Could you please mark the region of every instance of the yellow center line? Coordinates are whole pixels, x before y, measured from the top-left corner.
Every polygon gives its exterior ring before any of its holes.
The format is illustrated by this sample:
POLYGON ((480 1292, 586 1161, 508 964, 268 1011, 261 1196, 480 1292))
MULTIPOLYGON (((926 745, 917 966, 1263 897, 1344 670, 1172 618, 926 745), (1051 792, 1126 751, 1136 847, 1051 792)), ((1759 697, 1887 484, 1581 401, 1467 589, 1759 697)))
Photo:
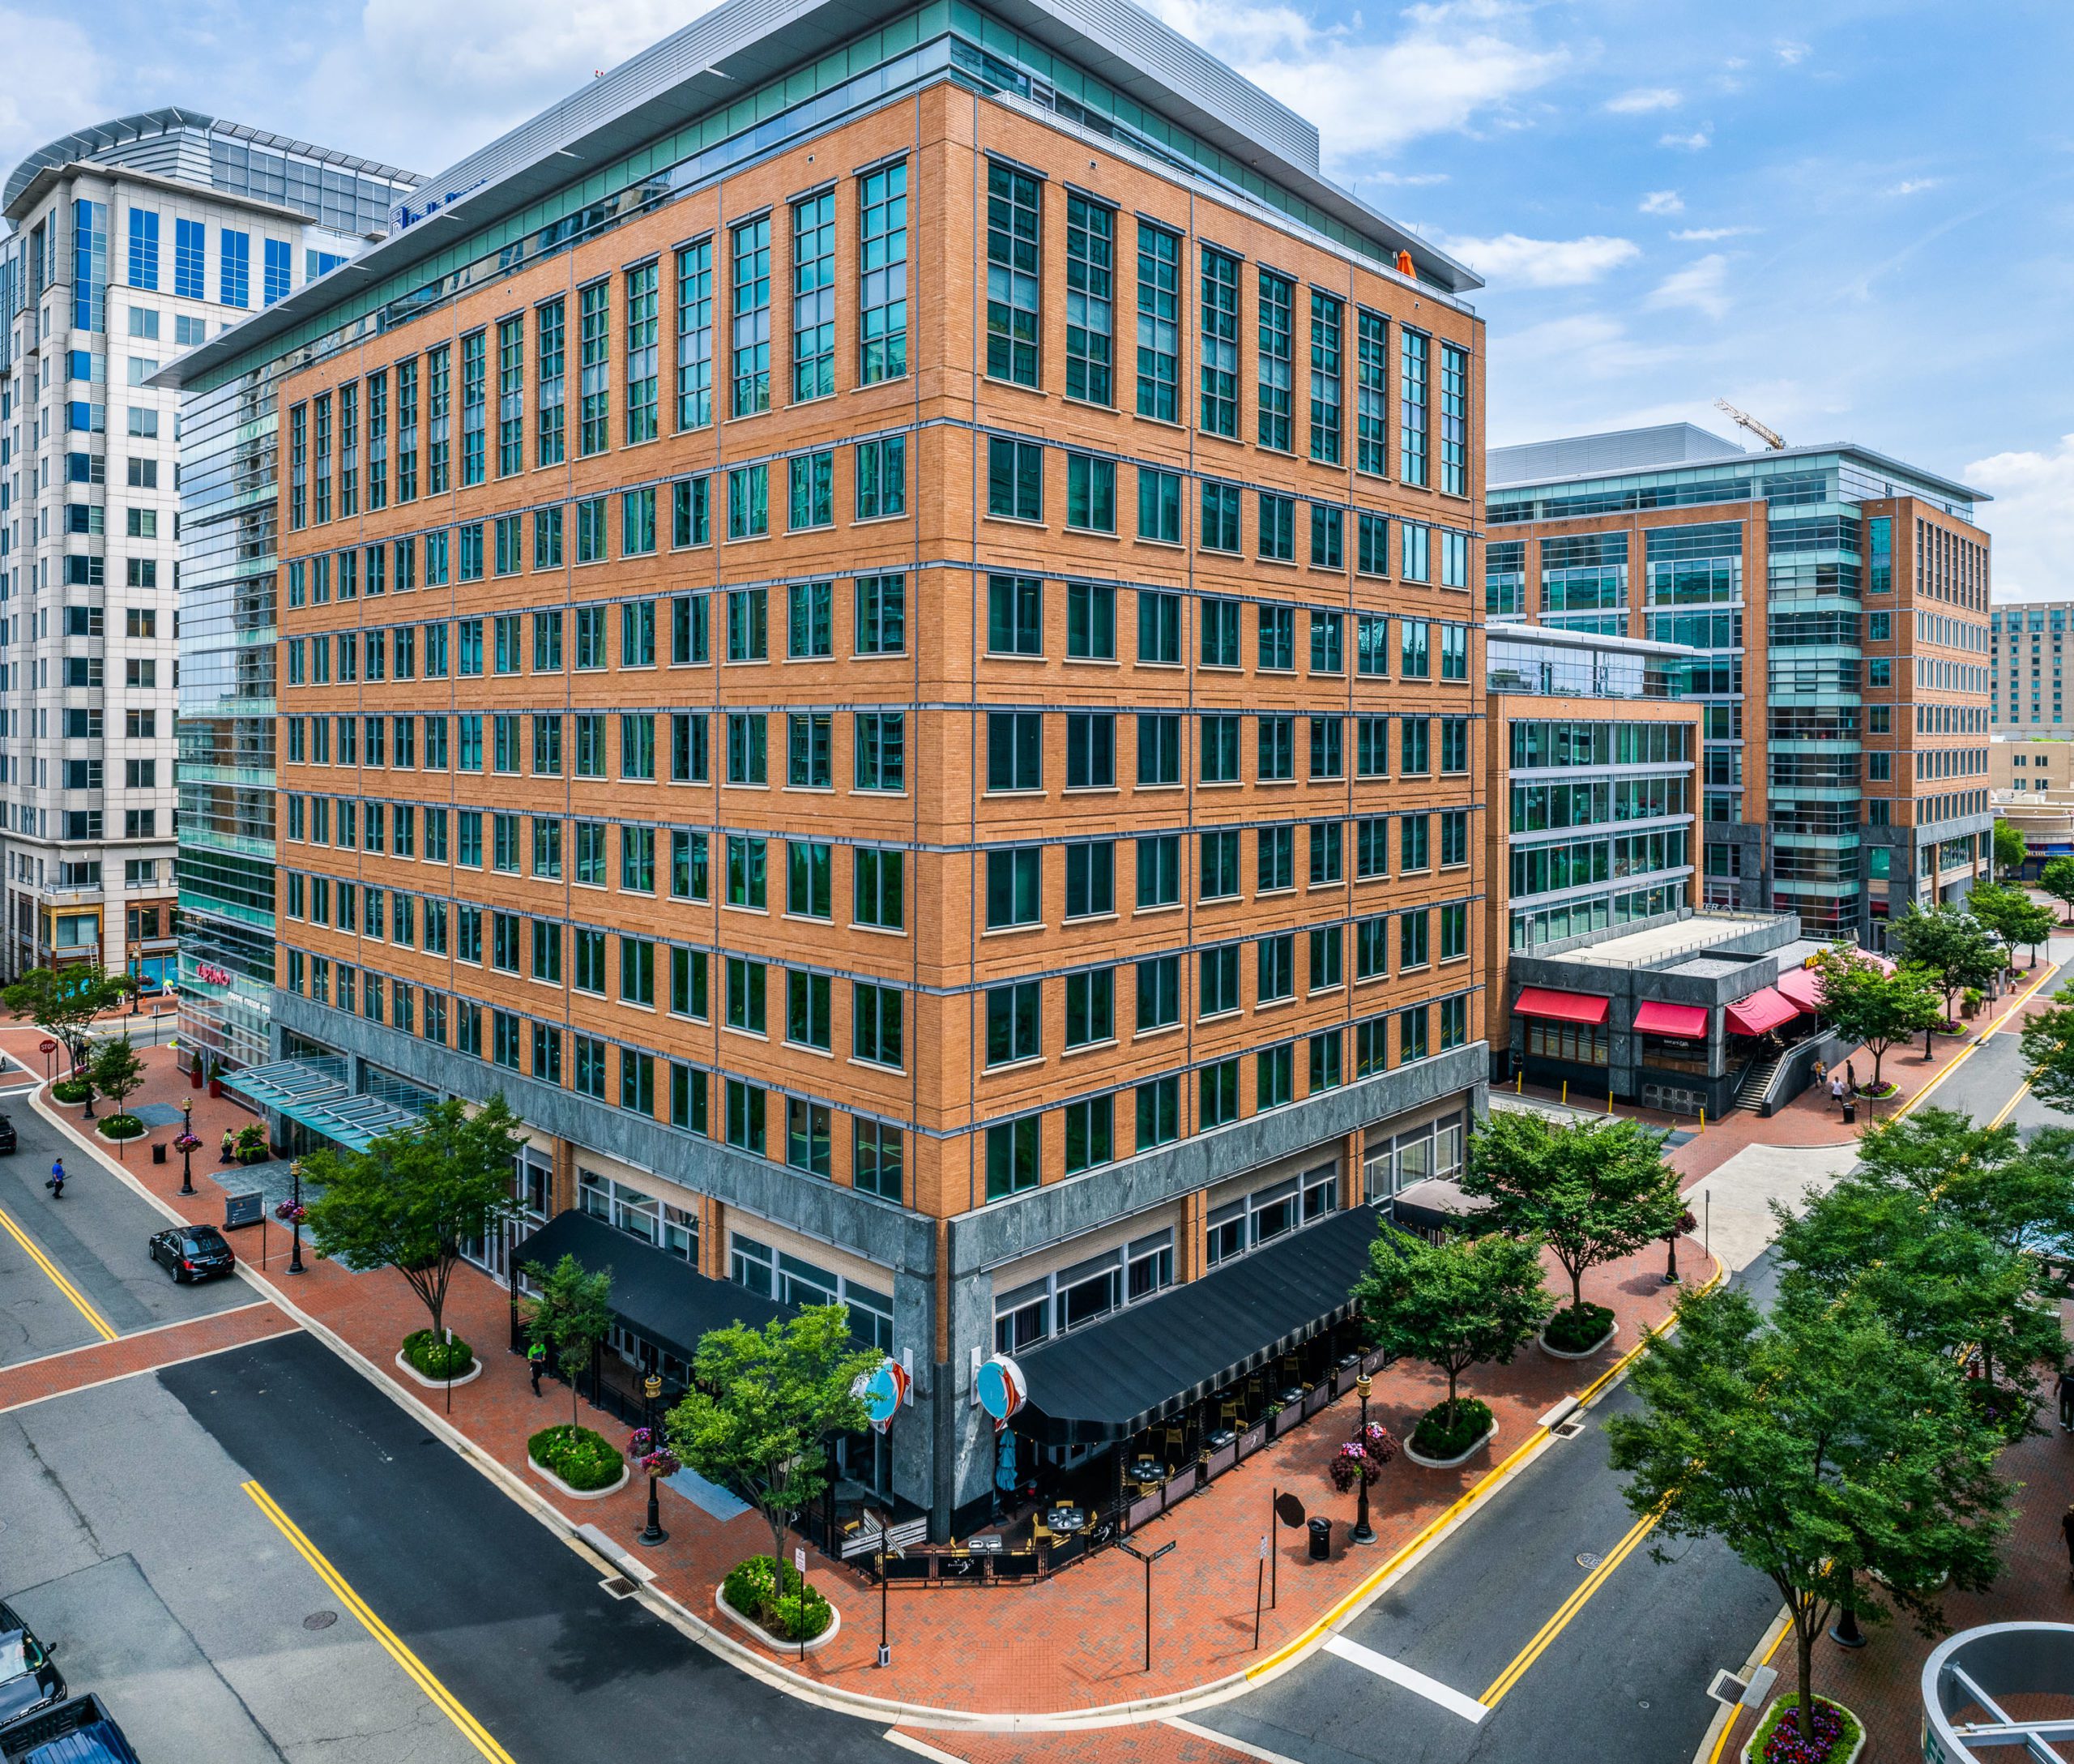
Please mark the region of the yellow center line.
POLYGON ((4 1209, 0 1209, 0 1224, 51 1280, 105 1343, 117 1340, 118 1333, 58 1268, 28 1236, 4 1209))
POLYGON ((508 1753, 392 1630, 373 1612, 256 1480, 246 1480, 240 1485, 332 1592, 428 1698, 447 1717, 483 1758, 496 1764, 514 1764, 508 1753))

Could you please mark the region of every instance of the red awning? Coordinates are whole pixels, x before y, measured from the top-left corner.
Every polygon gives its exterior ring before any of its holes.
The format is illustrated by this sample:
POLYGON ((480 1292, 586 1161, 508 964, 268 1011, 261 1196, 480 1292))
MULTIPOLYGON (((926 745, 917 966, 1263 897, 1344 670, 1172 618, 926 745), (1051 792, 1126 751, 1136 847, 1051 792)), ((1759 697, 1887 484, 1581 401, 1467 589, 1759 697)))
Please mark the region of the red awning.
POLYGON ((1819 1010, 1821 992, 1820 976, 1811 968, 1790 969, 1781 975, 1776 983, 1777 991, 1802 1011, 1812 1014, 1819 1010))
POLYGON ((1634 1027, 1637 1031, 1687 1039, 1705 1040, 1708 1028, 1707 1007, 1652 1001, 1641 1002, 1635 1014, 1634 1027))
POLYGON ((1610 997, 1529 986, 1523 987, 1513 1008, 1515 1014, 1594 1026, 1606 1023, 1610 1011, 1610 997))
POLYGON ((1732 1032, 1753 1036, 1762 1034, 1787 1022, 1800 1014, 1799 1008, 1773 989, 1768 986, 1725 1007, 1725 1022, 1732 1032))

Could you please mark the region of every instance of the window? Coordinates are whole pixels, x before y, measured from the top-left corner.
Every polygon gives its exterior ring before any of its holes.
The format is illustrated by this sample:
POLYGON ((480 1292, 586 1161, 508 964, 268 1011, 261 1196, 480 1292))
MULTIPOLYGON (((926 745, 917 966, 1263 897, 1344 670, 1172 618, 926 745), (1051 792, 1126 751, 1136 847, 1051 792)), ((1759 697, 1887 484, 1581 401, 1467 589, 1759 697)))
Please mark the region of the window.
POLYGON ((996 574, 988 578, 988 653, 1038 656, 1043 653, 1043 582, 1039 578, 996 574))
POLYGON ((1138 536, 1141 539, 1169 545, 1180 545, 1181 537, 1182 480, 1180 475, 1142 466, 1137 468, 1138 501, 1138 536))
POLYGON ((1440 441, 1441 489, 1445 493, 1466 497, 1469 489, 1468 459, 1468 352, 1453 344, 1441 345, 1440 441))
POLYGON ((1259 275, 1257 433, 1259 445, 1287 453, 1292 450, 1291 416, 1293 343, 1293 284, 1284 276, 1263 269, 1259 275))
POLYGON ((831 788, 830 737, 830 714, 826 712, 789 713, 786 719, 787 731, 787 787, 822 789, 831 788))
POLYGON ((1440 959, 1445 962, 1464 958, 1467 953, 1467 904, 1463 903, 1453 903, 1441 907, 1439 911, 1440 925, 1440 959))
POLYGON ((860 1117, 853 1117, 852 1182, 856 1189, 898 1204, 903 1196, 903 1149, 901 1129, 860 1117))
POLYGON ((1104 406, 1112 404, 1112 279, 1115 211, 1076 192, 1069 192, 1067 208, 1066 395, 1104 406))
POLYGON ((989 516, 1033 522, 1042 520, 1043 445, 1001 436, 988 437, 988 510, 989 516))
POLYGON ((174 293, 178 298, 200 301, 207 299, 205 284, 205 224, 200 221, 175 218, 174 293))
POLYGON ((1107 712, 1067 712, 1066 716, 1067 750, 1067 788, 1110 788, 1115 786, 1115 715, 1107 712))
POLYGON ((825 451, 793 457, 787 461, 788 495, 788 531, 797 532, 830 526, 833 523, 833 453, 825 451))
POLYGON ((1342 1032, 1338 1028, 1310 1036, 1308 1042, 1308 1092, 1313 1094, 1338 1087, 1342 1083, 1342 1032))
POLYGON ((1239 260, 1223 252, 1204 249, 1201 282, 1201 395, 1200 425, 1206 433, 1236 439, 1238 431, 1239 298, 1239 260))
MULTIPOLYGON (((250 236, 248 232, 225 228, 220 232, 220 304, 244 309, 250 306, 250 236)), ((99 328, 97 322, 94 327, 77 328, 99 328)))
POLYGON ((1310 510, 1310 562, 1312 567, 1338 572, 1344 568, 1343 539, 1344 516, 1342 510, 1322 503, 1312 503, 1310 510))
POLYGON ((1314 610, 1308 614, 1310 647, 1310 671, 1314 673, 1338 674, 1344 672, 1343 642, 1344 616, 1338 613, 1323 613, 1314 610))
POLYGON ((1107 916, 1114 912, 1114 841, 1106 839, 1069 843, 1065 848, 1066 870, 1065 918, 1071 919, 1107 916))
POLYGON ((1206 479, 1201 488, 1201 520, 1198 539, 1202 549, 1236 553, 1242 549, 1241 487, 1206 479))
POLYGON ((706 545, 711 542, 710 477, 701 475, 674 481, 671 486, 672 547, 679 549, 706 545))
MULTIPOLYGON (((519 317, 500 320, 497 327, 497 472, 500 476, 513 476, 523 469, 524 413, 523 361, 524 324, 519 317)), ((373 412, 370 408, 370 444, 373 441, 373 412)))
POLYGON ((1042 788, 1042 713, 1032 711, 988 712, 988 788, 989 792, 1036 791, 1042 788))
POLYGON ((1137 1149, 1142 1152, 1154 1146, 1167 1145, 1181 1137, 1181 1080, 1171 1078, 1159 1078, 1137 1087, 1137 1149))
POLYGON ((1309 830, 1309 882, 1312 887, 1338 883, 1342 875, 1343 839, 1341 823, 1336 821, 1312 822, 1309 830))
MULTIPOLYGON (((632 557, 653 553, 657 549, 656 490, 652 486, 621 493, 621 557, 632 557)), ((516 518, 512 520, 515 538, 516 518)))
POLYGON ((864 521, 901 515, 905 510, 906 437, 894 436, 858 443, 854 451, 855 519, 864 521))
POLYGON ((987 929, 992 929, 1037 924, 1041 917, 1041 849, 1036 846, 990 850, 986 859, 987 901, 987 929))
POLYGON ((1141 220, 1138 224, 1137 392, 1137 414, 1163 421, 1178 422, 1179 305, 1180 243, 1178 235, 1141 220))
POLYGON ((1112 1042, 1114 1039, 1114 970, 1103 967, 1069 975, 1066 979, 1064 1044, 1068 1049, 1112 1042))
POLYGON ((1032 1116, 987 1128, 985 1160, 985 1192, 989 1202, 1033 1189, 1039 1185, 1039 1117, 1032 1116))
POLYGON ((726 959, 726 987, 725 1020, 728 1027, 760 1036, 766 1033, 766 970, 764 963, 730 955, 726 959))
POLYGON ((1201 781, 1205 784, 1227 784, 1240 782, 1240 745, 1242 719, 1235 714, 1201 716, 1197 725, 1201 781))
POLYGON ((1411 873, 1431 868, 1430 817, 1424 814, 1404 816, 1400 822, 1400 873, 1411 873))
POLYGON ((1115 660, 1115 589, 1107 584, 1070 582, 1067 585, 1067 653, 1069 658, 1106 660, 1115 660))
POLYGON ((729 590, 727 596, 728 659, 731 662, 760 661, 768 658, 767 591, 762 588, 729 590))
POLYGON ((860 846, 853 851, 854 900, 853 917, 856 925, 897 931, 903 927, 903 875, 904 854, 898 851, 888 851, 860 846))
POLYGON ((1400 476, 1405 484, 1423 486, 1429 482, 1428 455, 1429 340, 1425 335, 1400 327, 1400 476))
POLYGON ((1200 602, 1199 614, 1201 632, 1200 664, 1204 666, 1236 668, 1241 665, 1241 603, 1235 600, 1206 596, 1200 602))
POLYGON ((762 713, 729 713, 728 716, 728 783, 738 786, 761 786, 767 783, 766 769, 767 741, 766 720, 762 713))
POLYGON ((1256 1057, 1256 1113, 1286 1105, 1293 1100, 1294 1044, 1287 1043, 1260 1051, 1256 1057))
POLYGON ((899 792, 904 788, 904 712, 856 712, 854 716, 854 788, 861 791, 899 792))
POLYGON ((1198 1130, 1206 1131, 1226 1125, 1239 1118, 1239 1061, 1234 1058, 1206 1065, 1199 1070, 1198 1130))
POLYGON ((1135 841, 1137 879, 1135 904, 1137 911, 1180 903, 1180 837, 1172 834, 1142 837, 1135 841))
POLYGON ((1259 554, 1263 561, 1295 562, 1295 499, 1262 491, 1258 498, 1259 524, 1258 541, 1259 554))
MULTIPOLYGON (((536 382, 536 464, 540 468, 561 463, 565 456, 565 303, 559 297, 537 308, 536 323, 537 352, 536 382)), ((399 407, 402 402, 402 386, 399 379, 399 407)))
POLYGON ((1431 624, 1426 620, 1400 619, 1401 677, 1409 680, 1431 677, 1431 624))
POLYGON ((1258 667, 1263 670, 1293 671, 1295 667, 1295 609, 1291 606, 1262 603, 1257 607, 1258 667))
MULTIPOLYGON (((1109 1163, 1113 1156, 1113 1097, 1106 1095, 1069 1104, 1065 1110, 1065 1171, 1069 1177, 1109 1163)), ((1084 1282, 1061 1292, 1062 1327, 1104 1313, 1115 1305, 1116 1271, 1112 1267, 1095 1281, 1084 1282)))
POLYGON ((1288 713, 1263 715, 1257 720, 1257 778, 1261 783, 1291 780, 1295 775, 1295 718, 1288 713))
POLYGON ((733 227, 730 234, 732 270, 731 415, 738 417, 765 411, 770 408, 770 267, 771 220, 766 215, 733 227))
POLYGON ((786 1041, 793 1044, 827 1052, 830 1046, 830 980, 827 976, 793 969, 786 970, 787 1005, 786 1041))
MULTIPOLYGON (((868 385, 904 376, 907 371, 907 165, 903 162, 868 173, 860 179, 859 280, 860 383, 868 385)), ((898 1198, 897 1161, 894 1194, 889 1198, 898 1198)))
POLYGON ((1387 321, 1382 316, 1363 310, 1357 316, 1356 470, 1378 476, 1387 475, 1387 321))
POLYGON ((1139 713, 1137 717, 1137 782, 1140 787, 1180 784, 1180 716, 1176 713, 1139 713))
POLYGON ((1040 987, 1036 982, 1022 982, 989 988, 985 993, 986 1026, 986 1066, 991 1068, 1040 1057, 1040 987))
POLYGON ((792 295, 793 402, 799 403, 833 395, 834 348, 834 190, 831 187, 792 203, 792 295))
POLYGON ((1206 900, 1236 898, 1240 891, 1240 831, 1235 828, 1206 831, 1199 835, 1199 899, 1206 900))
POLYGON ((788 589, 787 656, 793 660, 825 657, 832 654, 832 584, 825 582, 794 584, 788 589))
POLYGON ((712 421, 712 261, 713 241, 709 237, 679 249, 676 254, 677 299, 676 327, 676 428, 681 433, 706 426, 712 421))
POLYGON ((152 292, 159 288, 160 216, 157 211, 132 207, 128 210, 129 239, 129 286, 152 292))
POLYGON ((855 582, 855 630, 856 651, 859 655, 898 654, 904 651, 904 576, 898 575, 859 576, 855 582))
POLYGON ((1343 308, 1341 301, 1313 289, 1310 295, 1311 324, 1311 361, 1309 418, 1309 451, 1312 459, 1335 466, 1342 457, 1342 397, 1343 308))
POLYGON ((1398 1017, 1398 1059, 1400 1064, 1427 1057, 1429 1053, 1428 1034, 1431 1012, 1428 1006, 1422 1005, 1400 1012, 1398 1017))
POLYGON ((988 165, 987 236, 987 373, 990 376, 1035 387, 1039 382, 1041 222, 1039 183, 1032 176, 992 160, 988 165))
POLYGON ((1344 719, 1339 716, 1312 716, 1309 718, 1309 778, 1312 782, 1342 778, 1344 771, 1343 750, 1344 719))
POLYGON ((1181 660, 1181 601, 1180 595, 1141 588, 1137 593, 1138 618, 1137 659, 1142 663, 1179 664, 1181 660))
POLYGON ((1112 459, 1070 451, 1066 455, 1068 485, 1066 526, 1075 530, 1112 534, 1116 532, 1116 464, 1112 459))
POLYGON ((1257 1002, 1269 1003, 1295 996, 1295 939, 1292 933, 1260 939, 1257 944, 1257 1002))

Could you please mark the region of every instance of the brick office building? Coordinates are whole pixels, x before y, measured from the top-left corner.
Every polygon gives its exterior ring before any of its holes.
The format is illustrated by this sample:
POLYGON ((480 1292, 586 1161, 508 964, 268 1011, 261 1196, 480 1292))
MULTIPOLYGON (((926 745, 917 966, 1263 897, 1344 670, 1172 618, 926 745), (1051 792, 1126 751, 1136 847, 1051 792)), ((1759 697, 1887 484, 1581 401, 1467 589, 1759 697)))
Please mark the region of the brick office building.
POLYGON ((1482 504, 1483 337, 1468 273, 1322 178, 1315 130, 1141 12, 1118 4, 797 9, 779 21, 727 5, 442 175, 350 281, 289 298, 184 365, 197 394, 280 362, 280 827, 275 1053, 247 1092, 284 1117, 349 1140, 371 1112, 501 1090, 533 1130, 529 1193, 554 1242, 676 1262, 668 1317, 622 1315, 624 1351, 676 1377, 700 1328, 753 1306, 842 1296, 860 1334, 911 1361, 918 1400, 885 1442, 846 1442, 847 1473, 962 1531, 987 1510, 1000 1447, 972 1393, 984 1356, 1013 1350, 1031 1390, 1019 1428, 1058 1469, 1327 1329, 1398 1172, 1451 1168, 1483 1086, 1483 691, 1473 557, 1482 504), (1090 1369, 1122 1360, 1135 1382, 1121 1395, 1090 1369), (1291 1269, 1335 1271, 1309 1298, 1291 1269))
POLYGON ((1886 920, 1910 901, 1958 898, 1988 864, 1989 562, 1987 536, 1972 522, 1982 493, 1852 444, 1756 452, 1685 424, 1492 450, 1486 564, 1489 617, 1667 640, 1698 649, 1679 691, 1705 705, 1702 885, 1709 904, 1797 912, 1809 937, 1848 936, 1883 947, 1886 920))

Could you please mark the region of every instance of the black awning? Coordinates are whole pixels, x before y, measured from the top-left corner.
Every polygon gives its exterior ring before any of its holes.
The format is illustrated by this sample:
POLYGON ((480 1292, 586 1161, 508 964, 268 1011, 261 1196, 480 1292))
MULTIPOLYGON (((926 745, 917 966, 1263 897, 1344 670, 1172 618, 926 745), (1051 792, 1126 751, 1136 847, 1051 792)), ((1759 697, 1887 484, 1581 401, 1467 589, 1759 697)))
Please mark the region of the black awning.
POLYGON ((1368 1248, 1377 1231, 1376 1209, 1367 1205, 1343 1213, 1018 1360, 1027 1382, 1027 1404, 1014 1421, 1016 1430, 1048 1444, 1083 1444, 1125 1438, 1235 1381, 1351 1313, 1351 1288, 1369 1266, 1368 1248))
POLYGON ((688 1363, 706 1332, 737 1322, 757 1328, 774 1318, 795 1315, 794 1308, 757 1296, 740 1285, 702 1275, 680 1257, 630 1236, 578 1209, 560 1214, 516 1248, 511 1259, 515 1268, 533 1262, 551 1267, 566 1253, 590 1272, 609 1270, 612 1279, 608 1305, 613 1313, 625 1326, 688 1363))

